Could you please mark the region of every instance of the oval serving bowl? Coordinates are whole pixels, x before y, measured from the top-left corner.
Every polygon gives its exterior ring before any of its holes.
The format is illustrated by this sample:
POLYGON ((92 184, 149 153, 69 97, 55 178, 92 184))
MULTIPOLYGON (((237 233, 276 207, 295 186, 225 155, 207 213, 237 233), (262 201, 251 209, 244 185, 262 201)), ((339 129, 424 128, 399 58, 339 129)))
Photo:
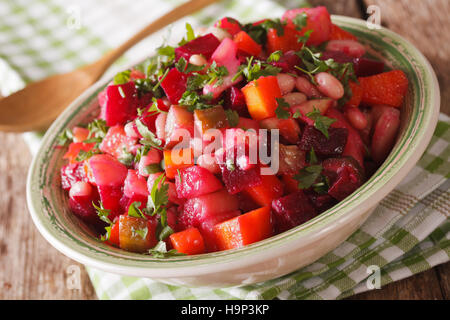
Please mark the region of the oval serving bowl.
POLYGON ((30 167, 27 184, 27 202, 34 223, 45 238, 62 253, 83 264, 109 272, 138 277, 147 277, 167 283, 188 286, 221 287, 255 283, 279 277, 311 263, 335 248, 346 239, 365 221, 379 201, 389 193, 407 174, 420 158, 431 138, 436 125, 439 112, 440 99, 438 82, 429 62, 414 46, 398 35, 386 29, 369 30, 363 20, 333 15, 333 22, 356 35, 372 54, 385 61, 388 66, 401 69, 407 73, 410 85, 402 110, 402 123, 397 142, 388 158, 371 178, 355 192, 332 208, 304 224, 278 235, 243 248, 194 256, 186 256, 157 259, 147 255, 137 254, 111 247, 101 242, 84 223, 69 211, 67 194, 60 188, 60 169, 64 162, 61 158, 66 150, 56 147, 57 137, 68 127, 87 122, 99 113, 97 95, 111 79, 102 79, 86 91, 69 106, 52 125, 44 136, 41 146, 30 167))

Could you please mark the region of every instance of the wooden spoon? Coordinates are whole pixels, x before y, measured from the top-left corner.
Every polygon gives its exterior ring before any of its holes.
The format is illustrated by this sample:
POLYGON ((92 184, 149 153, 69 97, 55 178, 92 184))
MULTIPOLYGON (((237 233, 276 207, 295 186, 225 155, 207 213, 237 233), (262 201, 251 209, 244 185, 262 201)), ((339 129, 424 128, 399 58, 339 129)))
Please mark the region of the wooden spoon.
POLYGON ((77 97, 85 90, 101 77, 110 65, 126 51, 144 38, 168 25, 209 5, 219 0, 192 0, 177 7, 150 24, 116 49, 109 52, 103 57, 95 62, 68 73, 55 75, 40 81, 30 84, 23 89, 7 97, 0 99, 0 131, 20 132, 44 129, 77 97))

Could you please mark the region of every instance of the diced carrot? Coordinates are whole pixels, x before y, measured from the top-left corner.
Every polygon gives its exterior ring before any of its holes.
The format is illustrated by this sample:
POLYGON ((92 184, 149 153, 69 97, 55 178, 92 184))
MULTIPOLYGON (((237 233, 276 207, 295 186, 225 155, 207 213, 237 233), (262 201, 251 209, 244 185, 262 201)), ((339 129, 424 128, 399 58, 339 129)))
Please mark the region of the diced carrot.
POLYGON ((350 107, 359 107, 360 104, 362 99, 363 93, 363 89, 361 85, 355 82, 350 81, 349 84, 349 86, 352 92, 352 95, 350 99, 346 102, 345 106, 350 107))
POLYGON ((199 132, 203 134, 210 129, 219 129, 228 127, 228 123, 226 114, 222 106, 218 105, 211 108, 203 109, 196 109, 194 112, 194 118, 195 124, 199 132))
POLYGON ((261 175, 262 183, 256 186, 248 187, 243 190, 244 194, 248 196, 257 204, 261 206, 270 206, 273 200, 282 196, 283 194, 283 186, 280 180, 274 175, 261 175))
POLYGON ((277 30, 272 28, 267 31, 267 45, 268 53, 271 53, 280 50, 284 53, 291 50, 296 50, 294 51, 301 50, 302 44, 298 42, 298 37, 299 33, 291 26, 285 26, 284 29, 283 35, 279 35, 277 30))
POLYGON ((120 246, 119 235, 119 222, 116 222, 112 227, 110 231, 110 233, 108 241, 110 244, 118 247, 120 246))
POLYGON ((260 241, 269 237, 272 235, 272 227, 271 210, 269 206, 267 206, 249 212, 221 223, 216 225, 213 230, 216 240, 217 247, 221 250, 225 250, 242 247, 246 245, 260 241))
POLYGON ((245 98, 248 110, 253 119, 258 120, 258 121, 267 118, 275 116, 275 111, 278 105, 276 98, 281 98, 281 91, 278 84, 277 78, 274 76, 269 76, 265 77, 260 77, 259 79, 252 81, 242 88, 245 98))
POLYGON ((148 220, 141 218, 125 215, 121 215, 118 222, 119 226, 119 240, 120 248, 130 251, 135 252, 144 252, 155 246, 157 242, 156 235, 156 225, 155 220, 148 220))
POLYGON ((357 41, 357 39, 354 35, 347 31, 346 31, 334 24, 332 24, 330 38, 329 36, 329 40, 352 40, 357 41))
POLYGON ((392 71, 386 72, 371 76, 358 78, 363 90, 362 102, 371 106, 379 104, 384 104, 396 107, 400 107, 407 92, 409 82, 405 73, 400 70, 394 70, 392 71))
POLYGON ((172 245, 178 252, 183 253, 189 255, 200 254, 205 252, 205 246, 204 241, 202 236, 197 228, 189 228, 189 229, 179 232, 173 234, 169 237, 172 245))
POLYGON ((63 159, 68 159, 70 163, 74 163, 77 162, 76 159, 79 154, 81 150, 87 152, 93 149, 95 145, 95 143, 90 143, 74 142, 69 145, 68 151, 64 154, 63 159))
POLYGON ((244 31, 241 31, 235 35, 233 39, 233 40, 237 45, 239 50, 243 51, 253 56, 259 56, 262 50, 262 47, 256 42, 244 31))
POLYGON ((194 153, 192 148, 187 148, 183 149, 168 149, 164 150, 164 160, 165 170, 167 178, 172 179, 174 178, 178 170, 194 165, 194 153))

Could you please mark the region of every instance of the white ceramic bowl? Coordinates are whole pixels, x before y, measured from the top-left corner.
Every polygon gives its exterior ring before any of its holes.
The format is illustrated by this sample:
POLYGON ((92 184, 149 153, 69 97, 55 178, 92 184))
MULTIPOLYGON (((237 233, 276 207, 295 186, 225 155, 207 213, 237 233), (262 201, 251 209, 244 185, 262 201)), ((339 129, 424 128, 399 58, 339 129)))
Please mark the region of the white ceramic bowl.
POLYGON ((155 259, 150 256, 137 254, 110 247, 96 238, 83 223, 69 212, 67 196, 60 186, 60 168, 63 163, 62 156, 66 150, 55 148, 57 138, 64 129, 91 120, 98 112, 97 93, 105 87, 109 79, 102 80, 91 87, 70 105, 52 125, 43 139, 42 145, 30 168, 27 184, 27 200, 32 219, 41 233, 53 246, 72 259, 92 267, 118 274, 153 278, 167 283, 191 286, 220 287, 260 282, 284 275, 311 263, 336 247, 353 233, 366 219, 380 200, 384 197, 403 179, 416 163, 428 145, 437 122, 440 102, 439 88, 436 77, 428 61, 415 47, 395 33, 385 29, 369 31, 365 21, 346 17, 333 16, 334 22, 355 34, 368 49, 392 67, 404 70, 410 81, 410 86, 402 111, 402 127, 397 143, 386 161, 370 179, 354 193, 332 208, 304 224, 266 240, 239 249, 193 256, 186 256, 163 259, 155 259))

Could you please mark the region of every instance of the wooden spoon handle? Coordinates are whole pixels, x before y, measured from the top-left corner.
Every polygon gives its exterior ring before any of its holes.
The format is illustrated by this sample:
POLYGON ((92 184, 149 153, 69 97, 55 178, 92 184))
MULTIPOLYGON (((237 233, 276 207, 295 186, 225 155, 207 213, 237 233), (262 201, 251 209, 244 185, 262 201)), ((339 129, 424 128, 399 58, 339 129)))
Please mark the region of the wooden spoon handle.
POLYGON ((117 48, 109 52, 99 60, 89 66, 94 68, 94 64, 99 77, 105 72, 108 67, 128 50, 143 39, 155 32, 178 20, 199 10, 219 0, 191 0, 175 8, 151 23, 117 48))

